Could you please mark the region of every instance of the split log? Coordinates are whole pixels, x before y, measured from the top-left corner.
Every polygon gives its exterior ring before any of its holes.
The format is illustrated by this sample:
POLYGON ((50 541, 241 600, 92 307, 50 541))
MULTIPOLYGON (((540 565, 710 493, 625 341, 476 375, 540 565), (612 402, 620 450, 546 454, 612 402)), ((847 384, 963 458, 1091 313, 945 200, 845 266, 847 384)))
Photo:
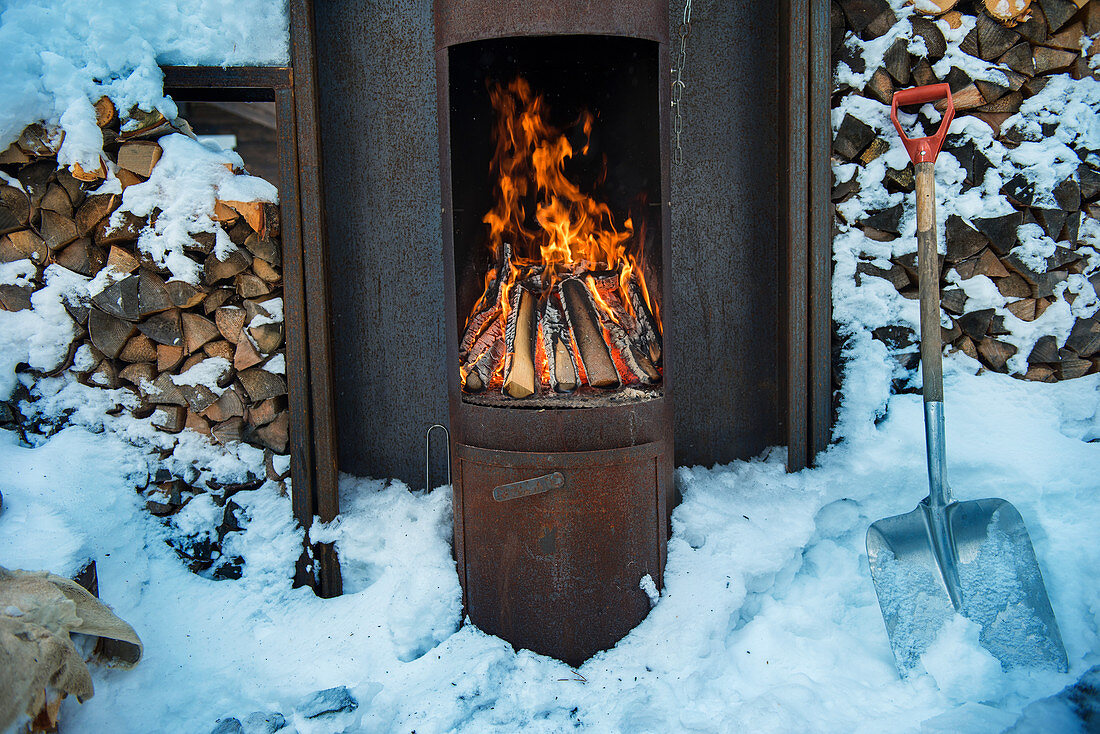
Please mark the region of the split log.
POLYGON ((131 275, 120 280, 113 282, 91 298, 92 304, 101 310, 117 318, 133 321, 138 320, 140 315, 138 286, 140 281, 137 276, 131 275))
POLYGON ((271 293, 272 288, 265 281, 253 274, 245 272, 241 272, 235 276, 235 288, 238 294, 243 298, 257 298, 271 293))
POLYGON ((976 218, 971 220, 974 227, 986 237, 994 251, 999 255, 1004 256, 1017 245, 1017 229, 1022 223, 1022 215, 1019 211, 1002 216, 986 218, 976 218))
POLYGON ((156 141, 132 141, 124 144, 120 147, 117 156, 117 163, 120 168, 147 179, 152 173, 153 168, 159 160, 163 151, 156 141))
POLYGON ((237 249, 228 254, 225 260, 218 259, 217 254, 211 253, 204 262, 204 272, 203 279, 206 284, 211 285, 219 281, 229 279, 246 270, 251 265, 251 257, 245 250, 237 249))
POLYGON ((903 87, 909 85, 911 60, 908 50, 908 38, 898 38, 887 50, 883 58, 886 71, 895 82, 903 87))
POLYGON ((162 373, 151 382, 144 386, 144 391, 147 399, 159 405, 167 405, 186 406, 187 402, 179 386, 173 382, 170 375, 162 373))
POLYGON ((507 365, 503 389, 506 394, 514 398, 523 398, 532 395, 537 391, 538 383, 534 367, 534 360, 536 325, 535 312, 536 296, 523 286, 518 286, 506 333, 507 365))
POLYGON ((117 318, 97 309, 92 309, 89 314, 88 324, 89 338, 94 346, 107 357, 113 359, 118 357, 127 342, 134 333, 134 325, 127 321, 117 318))
POLYGON ((214 426, 211 430, 214 437, 219 443, 228 444, 242 441, 244 429, 244 423, 241 417, 234 417, 214 426))
POLYGON ((106 96, 102 96, 93 105, 96 115, 96 122, 98 127, 103 128, 110 125, 117 120, 117 111, 112 101, 106 96))
POLYGON ((43 210, 49 210, 57 214, 66 219, 71 219, 73 215, 73 207, 67 191, 58 183, 53 183, 48 185, 47 191, 42 200, 39 204, 39 208, 43 210))
POLYGON ((119 273, 133 273, 140 266, 140 261, 128 250, 118 246, 111 246, 107 260, 107 265, 111 267, 119 273))
POLYGON ((85 376, 85 382, 88 384, 108 389, 116 389, 121 385, 118 376, 118 370, 110 359, 103 359, 94 370, 85 376))
POLYGON ((1100 318, 1094 317, 1090 318, 1078 318, 1075 322, 1065 344, 1065 348, 1073 350, 1080 357, 1090 357, 1100 352, 1100 318))
POLYGON ((181 345, 162 344, 157 344, 157 368, 159 372, 164 372, 173 370, 183 360, 183 349, 181 345))
POLYGON ((226 200, 220 203, 222 203, 237 211, 244 219, 253 232, 262 232, 264 229, 264 214, 263 203, 259 202, 246 202, 226 200))
POLYGON ((216 401, 203 412, 203 416, 214 422, 220 423, 235 417, 243 417, 246 412, 246 407, 240 393, 236 387, 230 387, 216 401))
POLYGON ((263 357, 252 343, 250 339, 245 335, 237 340, 233 361, 234 367, 238 370, 244 370, 254 366, 263 361, 263 357))
POLYGON ((1036 75, 1068 68, 1077 58, 1077 53, 1065 50, 1036 46, 1033 50, 1033 61, 1036 75))
MULTIPOLYGON (((248 333, 251 338, 253 343, 261 354, 268 355, 273 353, 283 344, 283 324, 281 323, 268 323, 260 325, 248 327, 248 333)), ((531 299, 535 298, 532 294, 531 299)))
POLYGON ((265 262, 273 266, 279 266, 281 263, 281 248, 278 242, 267 237, 262 237, 258 234, 253 232, 245 239, 244 244, 245 248, 256 258, 265 262))
POLYGON ((12 186, 0 185, 0 234, 5 234, 25 227, 29 222, 31 203, 26 193, 12 186))
POLYGON ((254 367, 241 371, 237 375, 251 402, 255 403, 264 400, 286 394, 286 383, 281 375, 274 374, 258 367, 254 367))
POLYGON ((138 329, 144 334, 159 344, 173 346, 182 346, 183 333, 181 326, 181 317, 179 309, 171 309, 153 315, 139 324, 138 329))
POLYGON ((965 305, 967 298, 964 290, 960 288, 946 288, 941 293, 941 305, 945 310, 955 314, 960 315, 965 312, 965 305))
POLYGON ((246 321, 246 314, 242 308, 235 306, 224 306, 215 310, 215 322, 219 331, 225 339, 236 345, 246 321))
POLYGON ((217 288, 208 293, 203 301, 203 307, 204 313, 208 316, 213 313, 233 297, 235 291, 225 288, 217 288))
POLYGON ((234 345, 225 340, 217 340, 208 343, 203 346, 203 352, 212 357, 220 357, 226 359, 229 363, 233 362, 235 350, 234 345))
POLYGON ((884 68, 880 68, 875 71, 864 90, 865 95, 870 96, 884 104, 888 104, 891 102, 895 89, 893 82, 888 72, 884 68))
MULTIPOLYGON (((1019 35, 985 13, 978 13, 975 27, 978 37, 979 57, 987 61, 992 61, 1001 56, 1020 40, 1019 35)), ((1011 0, 997 0, 1005 4, 1011 4, 1011 0)))
POLYGON ((95 182, 106 178, 107 174, 107 170, 104 162, 100 159, 99 167, 94 169, 86 169, 79 163, 73 163, 70 168, 71 174, 78 180, 85 182, 95 182))
POLYGON ((1024 42, 1020 42, 1006 51, 997 62, 1006 66, 1010 69, 1026 77, 1031 77, 1035 75, 1035 67, 1030 43, 1024 42))
POLYGON ((117 226, 111 226, 112 217, 106 217, 96 225, 93 236, 96 243, 103 246, 124 242, 136 241, 149 222, 148 217, 139 217, 130 212, 122 212, 117 226))
POLYGON ((1017 351, 1016 347, 1001 341, 987 337, 977 343, 977 348, 983 362, 992 370, 1003 373, 1007 372, 1006 363, 1017 351))
POLYGON ((185 312, 181 315, 183 336, 183 345, 186 354, 193 354, 209 341, 217 338, 220 332, 214 322, 198 314, 185 312))
POLYGON ((205 353, 201 351, 186 356, 182 364, 179 369, 180 374, 185 373, 193 367, 203 361, 206 357, 205 353))
POLYGON ((1050 33, 1056 33, 1063 28, 1077 12, 1078 6, 1074 3, 1067 0, 1039 0, 1039 3, 1045 16, 1050 33))
POLYGON ((141 268, 138 273, 139 291, 139 314, 143 317, 171 309, 174 305, 169 295, 164 281, 157 275, 146 268, 141 268))
POLYGON ((212 436, 210 424, 206 419, 192 412, 188 411, 186 417, 185 428, 207 436, 212 436))
POLYGON ((124 361, 129 363, 154 362, 157 358, 157 344, 143 334, 139 333, 129 339, 119 354, 119 358, 124 361))
POLYGON ((989 243, 988 239, 957 215, 952 214, 948 217, 945 229, 946 251, 945 260, 950 263, 955 263, 975 256, 989 243))
POLYGON ((208 408, 215 403, 219 396, 212 391, 206 384, 197 384, 195 385, 180 385, 179 388, 190 410, 196 413, 200 413, 208 408))
POLYGON ((1062 359, 1054 368, 1057 375, 1060 380, 1065 380, 1072 379, 1083 376, 1089 372, 1092 368, 1092 363, 1089 359, 1073 358, 1062 359))
POLYGON ((957 320, 964 333, 976 342, 980 341, 987 333, 992 323, 993 317, 995 313, 994 309, 981 309, 964 314, 957 320))
POLYGON ((1006 309, 1012 314, 1021 320, 1027 322, 1033 321, 1035 318, 1036 303, 1035 299, 1027 298, 1026 298, 1006 304, 1006 309))
POLYGON ((578 383, 575 365, 570 351, 560 338, 554 338, 554 353, 555 389, 562 392, 571 392, 575 390, 578 383))
POLYGON ((75 219, 79 235, 84 236, 92 232, 101 221, 112 213, 121 203, 121 197, 116 194, 97 194, 88 196, 76 212, 75 219))
POLYGON ((10 165, 8 164, 21 165, 30 162, 31 158, 14 143, 11 143, 4 151, 0 152, 0 165, 10 165))
POLYGON ((922 58, 926 63, 930 62, 934 63, 943 57, 946 52, 946 41, 942 32, 936 23, 930 19, 918 16, 912 16, 910 22, 914 36, 919 36, 923 38, 927 52, 922 58))
POLYGON ((11 284, 0 284, 0 305, 2 309, 11 312, 24 310, 28 310, 32 308, 31 296, 33 292, 33 285, 18 286, 11 284))
POLYGON ((143 183, 146 179, 125 169, 120 169, 115 173, 120 183, 123 192, 131 186, 143 183))
POLYGON ((246 419, 249 424, 254 427, 259 427, 268 424, 286 409, 286 402, 285 397, 274 397, 252 404, 247 408, 246 419))
POLYGON ((184 406, 164 405, 158 405, 150 417, 150 421, 152 425, 160 430, 170 433, 179 433, 185 427, 187 411, 184 406))
POLYGON ((846 159, 851 160, 857 157, 876 137, 873 129, 857 118, 850 114, 846 114, 834 140, 834 150, 846 159))
POLYGON ((1002 23, 1011 26, 1016 24, 1017 20, 1027 12, 1031 5, 1031 0, 985 0, 984 4, 987 12, 994 18, 1002 23))
POLYGON ((1050 364, 1056 363, 1060 360, 1056 338, 1050 335, 1046 335, 1039 338, 1035 344, 1027 359, 1029 364, 1044 363, 1050 364))
POLYGON ((147 382, 151 383, 157 376, 156 368, 153 364, 146 362, 130 364, 119 372, 119 378, 136 386, 140 386, 143 382, 147 382))
POLYGON ((277 453, 285 453, 289 440, 289 415, 288 411, 284 411, 270 422, 256 429, 253 435, 261 445, 277 453))
POLYGON ((1045 382, 1049 383, 1058 381, 1056 375, 1054 368, 1043 365, 1030 365, 1027 371, 1023 377, 1023 379, 1031 381, 1045 382))
POLYGON ((920 86, 934 84, 940 81, 936 75, 928 58, 919 58, 911 71, 911 75, 914 83, 920 86))
POLYGON ((598 388, 612 389, 620 387, 620 377, 605 343, 595 307, 584 283, 574 277, 561 282, 558 287, 565 313, 576 343, 579 357, 590 385, 598 388))
POLYGON ((206 295, 205 293, 189 283, 177 280, 173 280, 166 283, 166 288, 169 299, 174 306, 185 309, 194 307, 203 301, 206 295))
POLYGON ((27 229, 9 233, 4 238, 10 245, 11 251, 5 254, 4 261, 8 262, 14 259, 29 259, 40 265, 45 263, 49 256, 49 249, 44 240, 31 230, 27 229))
POLYGON ((999 292, 1007 298, 1029 298, 1031 294, 1031 286, 1022 277, 1015 273, 1011 273, 1006 277, 1001 278, 996 281, 996 285, 999 292))
MULTIPOLYGON (((955 92, 953 90, 952 97, 956 111, 964 111, 974 109, 983 105, 987 102, 975 84, 971 83, 955 92)), ((946 108, 946 99, 942 99, 934 104, 934 108, 942 113, 946 108)))
POLYGON ((275 284, 281 281, 282 277, 280 272, 267 262, 259 258, 254 258, 252 264, 252 269, 256 276, 266 283, 271 284, 275 284))
POLYGON ((978 256, 956 263, 955 268, 961 278, 966 280, 979 275, 995 278, 1007 277, 1009 274, 995 254, 988 248, 982 251, 978 256))
POLYGON ((60 249, 80 236, 75 222, 71 219, 49 210, 43 209, 41 215, 40 234, 50 249, 60 249))

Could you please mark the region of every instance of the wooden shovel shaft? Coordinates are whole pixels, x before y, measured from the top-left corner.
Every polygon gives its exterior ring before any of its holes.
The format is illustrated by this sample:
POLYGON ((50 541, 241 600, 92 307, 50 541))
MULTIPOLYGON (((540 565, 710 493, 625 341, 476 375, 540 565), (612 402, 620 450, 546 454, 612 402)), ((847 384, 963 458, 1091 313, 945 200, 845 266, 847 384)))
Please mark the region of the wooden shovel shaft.
POLYGON ((940 326, 939 262, 937 252, 934 165, 933 161, 914 163, 915 177, 916 207, 921 338, 920 339, 924 402, 943 402, 942 351, 942 340, 940 326))

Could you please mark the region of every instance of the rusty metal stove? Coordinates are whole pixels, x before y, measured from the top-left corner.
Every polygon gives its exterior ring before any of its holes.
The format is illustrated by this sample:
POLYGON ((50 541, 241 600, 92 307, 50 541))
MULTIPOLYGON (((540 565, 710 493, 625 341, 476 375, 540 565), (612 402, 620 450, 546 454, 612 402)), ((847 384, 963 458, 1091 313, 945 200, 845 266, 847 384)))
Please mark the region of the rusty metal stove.
MULTIPOLYGON (((674 492, 671 381, 666 358, 661 386, 633 399, 515 401, 464 395, 458 367, 463 325, 485 273, 481 219, 487 209, 484 151, 489 148, 485 76, 518 70, 535 76, 560 100, 577 98, 576 79, 596 70, 596 104, 610 129, 606 136, 611 186, 645 188, 650 202, 644 214, 650 234, 646 254, 659 278, 659 302, 668 305, 668 274, 659 272, 670 262, 668 191, 669 70, 667 8, 663 3, 610 0, 542 4, 491 0, 435 1, 435 17, 443 215, 448 383, 453 465, 455 551, 467 615, 479 628, 521 647, 578 665, 597 651, 611 647, 647 615, 651 605, 639 582, 648 574, 660 589, 674 492), (622 89, 615 77, 617 67, 629 68, 634 89, 622 89)), ((666 333, 663 340, 665 355, 671 347, 666 333)))

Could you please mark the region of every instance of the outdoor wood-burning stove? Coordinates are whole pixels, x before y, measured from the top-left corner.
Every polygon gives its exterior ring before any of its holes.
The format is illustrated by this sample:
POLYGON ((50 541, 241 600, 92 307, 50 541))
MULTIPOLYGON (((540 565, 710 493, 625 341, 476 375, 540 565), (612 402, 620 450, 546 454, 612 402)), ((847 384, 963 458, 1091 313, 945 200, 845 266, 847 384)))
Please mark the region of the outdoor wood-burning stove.
POLYGON ((477 626, 514 644, 576 664, 615 643, 649 613, 646 576, 660 589, 673 492, 670 344, 661 324, 668 297, 668 174, 669 68, 666 5, 615 0, 551 4, 437 1, 435 8, 446 301, 447 368, 453 465, 455 550, 467 614, 477 626))

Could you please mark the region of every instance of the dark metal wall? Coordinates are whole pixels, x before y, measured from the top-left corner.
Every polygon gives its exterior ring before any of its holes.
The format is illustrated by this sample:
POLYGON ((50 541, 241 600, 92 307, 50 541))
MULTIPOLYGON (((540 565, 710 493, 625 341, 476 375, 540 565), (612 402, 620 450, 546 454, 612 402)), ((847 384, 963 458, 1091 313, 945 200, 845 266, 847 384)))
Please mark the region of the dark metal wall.
MULTIPOLYGON (((672 285, 671 327, 678 349, 669 356, 676 386, 675 433, 677 465, 709 465, 753 456, 766 447, 784 442, 781 382, 785 366, 780 348, 779 317, 783 300, 777 277, 781 260, 777 179, 781 125, 778 103, 779 4, 768 0, 733 2, 726 0, 694 0, 683 95, 683 165, 673 164, 671 173, 672 285)), ((670 29, 673 64, 677 60, 683 2, 671 0, 670 29)))
MULTIPOLYGON (((434 423, 448 423, 444 360, 442 243, 431 0, 407 0, 403 2, 316 3, 317 62, 332 295, 335 395, 341 470, 364 476, 399 478, 418 488, 423 485, 423 443, 425 430, 434 423)), ((446 482, 445 454, 440 450, 434 463, 433 484, 446 482)))
MULTIPOLYGON (((340 469, 361 475, 400 478, 415 487, 423 486, 423 435, 429 424, 447 422, 438 140, 431 1, 315 4, 325 200, 332 281, 333 354, 340 469)), ((685 165, 672 167, 672 301, 668 312, 676 346, 670 365, 676 386, 676 463, 708 465, 751 456, 782 440, 780 310, 777 170, 780 127, 778 108, 778 10, 771 0, 731 3, 721 0, 694 0, 692 33, 688 40, 683 145, 685 165)), ((678 48, 682 3, 674 0, 669 8, 673 58, 678 48)), ((432 469, 436 482, 443 482, 446 471, 441 451, 432 469)))

